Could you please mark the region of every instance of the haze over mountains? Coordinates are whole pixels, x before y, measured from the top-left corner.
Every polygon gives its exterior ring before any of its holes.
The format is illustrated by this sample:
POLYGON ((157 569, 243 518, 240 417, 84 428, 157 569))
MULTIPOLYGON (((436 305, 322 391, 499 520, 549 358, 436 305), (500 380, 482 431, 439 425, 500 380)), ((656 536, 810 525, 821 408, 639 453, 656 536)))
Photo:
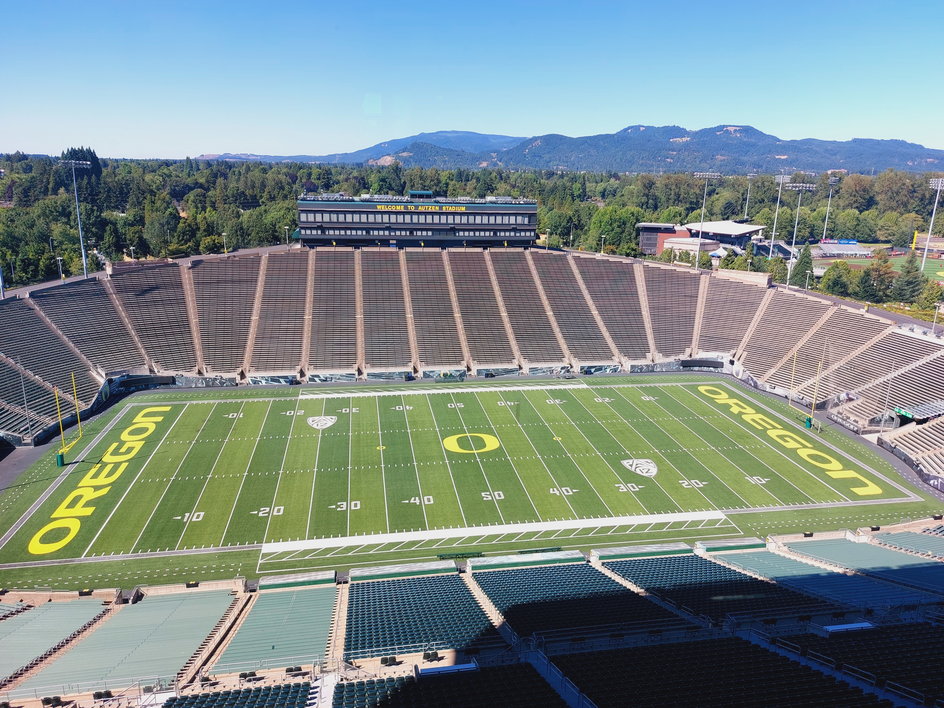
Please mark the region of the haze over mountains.
POLYGON ((654 126, 632 125, 615 133, 578 137, 550 134, 527 138, 460 131, 443 131, 424 133, 383 142, 357 151, 317 156, 305 155, 278 156, 241 153, 205 154, 202 159, 315 162, 331 164, 365 164, 386 165, 398 162, 406 166, 435 167, 446 169, 493 167, 584 171, 649 172, 677 172, 697 170, 712 170, 727 174, 756 172, 845 170, 849 172, 870 173, 890 168, 918 172, 944 169, 944 152, 901 140, 853 139, 845 142, 811 139, 783 140, 749 126, 722 125, 693 131, 676 126, 654 126))

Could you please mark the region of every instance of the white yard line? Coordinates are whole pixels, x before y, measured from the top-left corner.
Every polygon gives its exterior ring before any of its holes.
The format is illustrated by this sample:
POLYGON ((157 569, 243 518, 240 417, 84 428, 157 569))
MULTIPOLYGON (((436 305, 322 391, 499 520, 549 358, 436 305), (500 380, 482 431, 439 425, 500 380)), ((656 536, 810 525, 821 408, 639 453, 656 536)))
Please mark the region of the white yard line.
POLYGON ((141 531, 135 541, 131 546, 132 550, 137 547, 141 539, 165 496, 190 453, 219 404, 215 404, 205 419, 196 435, 192 439, 189 444, 186 452, 181 459, 159 498, 153 507, 149 516, 141 531))
MULTIPOLYGON (((126 497, 159 450, 161 446, 171 432, 184 415, 189 404, 185 404, 180 413, 172 425, 170 425, 151 455, 147 459, 131 483, 108 515, 83 553, 81 557, 86 557, 90 550, 121 505, 126 497)), ((133 552, 134 547, 130 548, 133 552)))
POLYGON ((219 545, 223 545, 224 540, 239 500, 245 481, 259 442, 262 437, 262 431, 264 430, 266 421, 271 410, 272 401, 269 401, 265 415, 263 416, 261 425, 252 450, 247 460, 245 469, 240 482, 238 490, 231 507, 229 516, 223 531, 221 535, 219 545))
MULTIPOLYGON (((462 505, 461 497, 458 492, 450 461, 443 446, 440 446, 443 456, 455 494, 463 525, 465 526, 467 523, 462 505)), ((424 395, 422 398, 428 405, 434 426, 438 429, 439 425, 429 397, 424 395)))
POLYGON ((270 504, 270 513, 267 518, 263 541, 268 538, 269 531, 273 515, 271 511, 276 505, 278 492, 283 474, 288 451, 291 441, 296 421, 300 399, 296 397, 294 409, 291 419, 290 427, 278 472, 279 475, 273 495, 272 501, 270 504))
MULTIPOLYGON (((506 522, 496 498, 493 488, 478 453, 474 453, 475 459, 479 467, 488 490, 502 523, 506 522)), ((458 405, 454 395, 451 395, 454 408, 459 417, 460 422, 466 434, 468 434, 468 430, 461 412, 461 407, 458 405)))
MULTIPOLYGON (((402 395, 400 397, 402 411, 409 441, 414 471, 416 479, 420 505, 423 515, 425 527, 429 528, 428 516, 426 510, 425 497, 423 493, 422 484, 420 480, 414 446, 410 430, 409 422, 406 411, 406 405, 402 395)), ((378 426, 379 424, 379 403, 378 405, 378 426)), ((385 505, 386 503, 386 491, 385 493, 385 505)), ((387 528, 389 532, 389 523, 387 528)))
MULTIPOLYGON (((485 532, 484 537, 509 533, 542 532, 558 532, 568 529, 592 529, 600 526, 600 519, 568 519, 566 520, 504 524, 476 527, 465 527, 365 535, 269 543, 263 544, 262 553, 272 553, 319 548, 338 548, 346 546, 362 546, 366 542, 372 544, 396 543, 410 541, 446 540, 464 537, 468 538, 478 532, 485 532)), ((607 524, 623 525, 716 519, 726 521, 726 516, 718 510, 614 517, 607 520, 607 524)))
MULTIPOLYGON (((312 471, 312 481, 308 515, 306 525, 306 530, 305 537, 310 537, 310 528, 313 511, 314 498, 315 494, 315 488, 322 437, 320 430, 317 437, 316 454, 315 453, 314 467, 312 471)), ((326 412, 326 400, 322 406, 321 416, 324 416, 326 412)), ((292 423, 292 428, 294 428, 294 419, 292 423)))
POLYGON ((245 406, 245 402, 241 403, 230 429, 227 433, 226 437, 219 449, 216 457, 206 476, 203 486, 199 494, 189 515, 185 516, 184 525, 176 546, 174 550, 179 550, 179 547, 192 521, 192 519, 197 510, 209 483, 213 476, 213 473, 219 463, 228 441, 236 427, 239 419, 245 406))

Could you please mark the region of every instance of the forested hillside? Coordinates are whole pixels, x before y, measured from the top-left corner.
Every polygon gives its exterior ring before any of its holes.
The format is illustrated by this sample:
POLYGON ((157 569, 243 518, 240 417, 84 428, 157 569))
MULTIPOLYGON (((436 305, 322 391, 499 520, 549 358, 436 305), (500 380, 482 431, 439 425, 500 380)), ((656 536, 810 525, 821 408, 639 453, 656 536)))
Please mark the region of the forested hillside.
MULTIPOLYGON (((90 148, 73 148, 62 156, 91 161, 91 168, 77 173, 83 228, 89 247, 112 259, 133 255, 171 257, 223 251, 223 233, 229 250, 283 242, 286 226, 295 229, 295 198, 303 191, 334 191, 403 194, 412 189, 431 190, 442 196, 479 196, 504 194, 538 199, 541 232, 549 235, 549 244, 598 249, 604 234, 606 250, 622 254, 636 254, 635 227, 639 221, 692 222, 700 218, 703 182, 687 174, 639 174, 419 168, 396 165, 383 167, 191 160, 176 161, 99 159, 90 148)), ((82 272, 70 171, 51 159, 15 154, 0 156, 0 263, 8 286, 57 278, 56 256, 62 256, 65 276, 82 272)), ((889 170, 875 176, 846 175, 834 191, 827 236, 908 244, 915 229, 927 229, 934 194, 927 186, 927 175, 889 170)), ((727 177, 709 185, 707 219, 743 218, 749 181, 746 177, 727 177)), ((829 190, 825 174, 818 177, 796 176, 819 184, 816 192, 804 195, 797 228, 800 243, 821 238, 829 190)), ((752 222, 772 226, 777 190, 772 175, 752 179, 748 214, 752 222)), ((785 190, 777 223, 780 236, 790 238, 794 228, 796 195, 785 190)), ((944 233, 944 219, 937 219, 934 232, 944 233)))

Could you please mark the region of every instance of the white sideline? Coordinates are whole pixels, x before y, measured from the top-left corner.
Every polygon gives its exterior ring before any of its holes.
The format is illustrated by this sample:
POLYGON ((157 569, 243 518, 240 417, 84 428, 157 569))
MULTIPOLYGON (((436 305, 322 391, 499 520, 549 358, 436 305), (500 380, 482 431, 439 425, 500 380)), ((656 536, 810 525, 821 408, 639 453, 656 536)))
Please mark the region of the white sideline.
POLYGON ((313 400, 343 398, 380 397, 438 394, 473 393, 484 391, 490 392, 511 391, 542 391, 549 390, 578 389, 587 390, 591 388, 582 382, 570 384, 532 385, 506 386, 479 386, 463 388, 420 388, 404 390, 386 391, 340 392, 310 393, 300 392, 298 398, 302 400, 313 400))
POLYGON ((726 516, 719 510, 702 511, 560 520, 524 523, 500 524, 470 527, 448 528, 375 534, 264 543, 261 550, 263 554, 281 552, 371 544, 455 538, 481 534, 494 535, 516 532, 520 533, 585 528, 597 528, 602 525, 614 526, 678 522, 683 521, 725 520, 726 516))

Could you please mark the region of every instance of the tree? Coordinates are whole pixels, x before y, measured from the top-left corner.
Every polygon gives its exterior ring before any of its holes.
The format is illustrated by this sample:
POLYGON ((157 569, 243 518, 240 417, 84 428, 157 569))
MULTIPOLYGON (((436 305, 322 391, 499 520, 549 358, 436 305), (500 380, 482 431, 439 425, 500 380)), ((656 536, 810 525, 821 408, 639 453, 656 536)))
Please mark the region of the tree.
POLYGON ((837 260, 830 265, 826 270, 820 281, 820 286, 823 291, 836 296, 849 296, 855 293, 852 282, 852 270, 847 262, 841 260, 837 260))
POLYGON ((736 259, 733 249, 725 249, 725 255, 720 259, 719 266, 720 269, 734 269, 734 266, 736 259))
POLYGON ((665 248, 659 255, 658 260, 665 263, 673 263, 675 259, 675 254, 674 249, 669 248, 665 248))
POLYGON ((858 294, 860 298, 872 302, 880 303, 888 301, 895 278, 895 274, 887 253, 886 249, 875 249, 871 263, 865 268, 860 279, 858 294))
POLYGON ((789 284, 798 287, 804 287, 807 281, 807 274, 812 272, 813 268, 813 264, 810 246, 806 244, 803 248, 793 267, 790 271, 789 284))
POLYGON ((706 270, 713 270, 713 264, 711 256, 706 252, 701 252, 699 258, 699 262, 698 264, 699 268, 706 270))
POLYGON ((779 256, 776 256, 768 261, 767 272, 769 272, 774 283, 785 283, 787 279, 787 267, 783 258, 779 256))
POLYGON ((921 294, 924 287, 925 277, 920 269, 916 252, 910 250, 891 289, 890 295, 893 300, 906 303, 913 303, 921 294))
POLYGON ((944 290, 939 283, 933 280, 927 280, 919 296, 915 302, 916 307, 925 310, 933 310, 944 298, 944 290))

